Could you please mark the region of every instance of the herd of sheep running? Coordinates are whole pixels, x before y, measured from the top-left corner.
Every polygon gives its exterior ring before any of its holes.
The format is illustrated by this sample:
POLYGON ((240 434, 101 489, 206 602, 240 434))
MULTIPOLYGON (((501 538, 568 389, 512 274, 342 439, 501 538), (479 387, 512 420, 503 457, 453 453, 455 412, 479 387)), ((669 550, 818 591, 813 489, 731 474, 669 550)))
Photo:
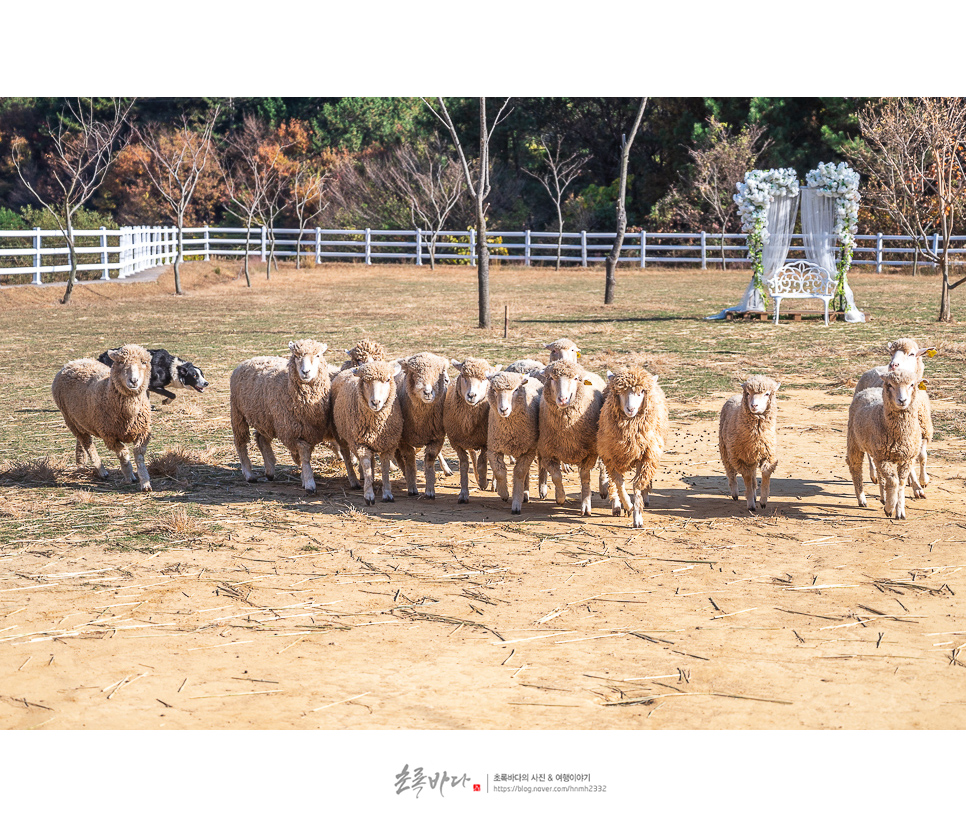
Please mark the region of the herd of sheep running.
MULTIPOLYGON (((317 491, 310 460, 315 447, 323 443, 341 455, 351 488, 362 487, 366 505, 374 505, 375 458, 381 459, 382 501, 393 502, 389 465, 394 461, 403 472, 410 496, 418 496, 416 451, 423 449, 424 498, 435 499, 435 461, 451 475, 440 453, 446 439, 457 453, 460 471, 459 503, 468 503, 470 465, 481 490, 488 489, 487 463, 492 470, 495 490, 517 515, 528 500, 531 464, 538 460, 540 498, 546 498, 548 473, 553 480, 557 505, 566 502, 561 470, 573 466, 580 472, 582 516, 591 516, 591 472, 599 464, 599 494, 610 501, 613 515, 631 514, 634 527, 642 527, 648 495, 669 437, 668 407, 657 377, 636 366, 610 374, 606 380, 579 365, 580 352, 573 340, 561 339, 546 346, 550 353, 548 364, 523 359, 502 368, 472 356, 459 363, 425 351, 394 361, 379 343, 366 340, 347 352, 349 358, 341 368, 325 362, 326 344, 306 338, 289 343, 289 357, 257 357, 241 362, 230 377, 230 411, 234 443, 246 481, 256 480, 248 450, 252 436, 262 455, 266 479, 274 479, 276 461, 271 442, 277 439, 292 455, 307 494, 317 491), (630 475, 633 500, 624 487, 630 475)), ((860 379, 848 413, 847 461, 860 507, 867 507, 862 478, 863 458, 868 455, 871 481, 878 484, 885 515, 904 519, 906 480, 917 498, 925 495, 927 447, 932 438, 931 410, 923 379, 923 356, 935 354, 907 337, 889 344, 890 364, 869 370, 860 379)), ((128 343, 99 360, 81 359, 67 363, 54 377, 52 395, 76 441, 77 465, 88 456, 98 477, 108 477, 91 440, 98 436, 119 458, 124 478, 133 484, 135 476, 127 446, 131 446, 141 490, 152 490, 144 457, 152 426, 148 395, 152 356, 141 346, 128 343)), ((770 481, 778 462, 776 380, 758 374, 746 380, 720 411, 719 450, 733 500, 739 500, 737 476, 741 474, 749 511, 767 505, 770 481), (756 501, 757 473, 761 472, 761 488, 756 501)))

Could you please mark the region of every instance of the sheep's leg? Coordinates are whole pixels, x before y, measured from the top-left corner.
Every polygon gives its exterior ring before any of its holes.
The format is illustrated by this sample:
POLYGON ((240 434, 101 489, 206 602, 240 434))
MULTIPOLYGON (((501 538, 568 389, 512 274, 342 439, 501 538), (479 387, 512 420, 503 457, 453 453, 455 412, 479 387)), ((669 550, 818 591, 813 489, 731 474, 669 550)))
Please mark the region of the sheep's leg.
POLYGON ((453 472, 445 459, 440 453, 437 459, 439 463, 441 471, 444 476, 452 476, 453 472))
MULTIPOLYGON (((272 447, 271 440, 265 437, 260 433, 256 431, 255 436, 255 441, 263 457, 266 479, 270 481, 274 481, 277 460, 272 447)), ((293 459, 298 467, 300 464, 296 452, 292 452, 293 459)))
POLYGON ((493 471, 496 492, 503 501, 508 501, 510 497, 507 484, 507 470, 504 455, 489 451, 488 458, 490 466, 493 471))
POLYGON ((94 470, 94 474, 101 479, 105 480, 109 477, 109 473, 99 457, 94 444, 92 436, 88 434, 82 437, 78 435, 75 453, 75 458, 78 465, 83 465, 85 455, 89 458, 94 470))
POLYGON ((361 484, 356 474, 352 454, 348 447, 344 445, 339 445, 339 451, 345 465, 350 487, 352 489, 359 489, 361 484))
POLYGON ((485 491, 494 487, 488 476, 487 466, 488 458, 486 446, 485 446, 475 454, 476 465, 477 469, 477 482, 480 489, 485 491))
POLYGON ((898 476, 896 480, 896 491, 895 514, 896 519, 906 519, 905 504, 905 489, 907 479, 911 471, 912 461, 911 461, 898 468, 898 476))
MULTIPOLYGON (((381 454, 380 457, 382 472, 382 501, 386 503, 394 502, 394 497, 391 488, 390 471, 391 455, 381 454)), ((430 467, 432 470, 432 464, 430 461, 430 467)))
POLYGON ((775 461, 762 461, 761 466, 760 505, 763 509, 766 507, 770 492, 770 477, 777 467, 777 460, 775 461))
POLYGON ((612 515, 616 516, 620 516, 625 513, 629 515, 632 511, 630 501, 626 491, 625 482, 625 473, 616 470, 609 472, 609 496, 611 501, 612 515))
MULTIPOLYGON (((433 443, 425 448, 424 455, 424 474, 426 482, 424 497, 431 500, 436 499, 435 486, 436 475, 435 470, 435 460, 443 460, 440 454, 440 444, 433 443)), ((453 474, 450 470, 449 474, 453 474)))
POLYGON ((737 471, 730 463, 723 459, 723 463, 729 486, 731 496, 733 500, 737 501, 739 497, 737 481, 737 471))
POLYGON ((129 483, 134 483, 137 479, 132 464, 129 451, 124 444, 116 440, 110 441, 105 440, 105 444, 109 450, 116 454, 120 462, 121 469, 124 480, 129 483))
POLYGON ((594 463, 585 461, 579 468, 579 473, 581 485, 581 516, 592 516, 591 483, 591 474, 594 463))
POLYGON ((898 508, 899 499, 900 485, 897 477, 897 473, 890 464, 887 472, 884 467, 880 468, 880 482, 884 482, 883 491, 883 508, 886 516, 890 517, 895 514, 898 518, 899 506, 898 508))
MULTIPOLYGON (((418 489, 416 479, 416 467, 415 448, 410 446, 401 446, 396 450, 395 455, 404 475, 407 485, 407 489, 409 497, 418 497, 418 489)), ((428 471, 425 476, 429 477, 428 471)))
POLYGON ((878 484, 878 476, 874 462, 871 456, 868 456, 869 478, 873 484, 878 484))
POLYGON ((301 466, 301 472, 302 484, 307 494, 316 494, 316 484, 311 465, 311 457, 313 449, 312 445, 304 441, 299 441, 297 448, 298 456, 298 462, 301 466))
POLYGON ((368 447, 360 447, 355 452, 356 456, 360 463, 364 481, 363 485, 364 499, 367 506, 372 506, 375 502, 373 468, 373 459, 374 453, 372 449, 368 447))
POLYGON ((756 506, 757 467, 753 466, 743 470, 741 473, 745 488, 745 494, 748 510, 752 512, 756 510, 756 506))
POLYGON ((607 499, 609 492, 609 475, 602 461, 598 457, 596 464, 599 469, 599 493, 601 498, 605 500, 607 499))
POLYGON ((476 459, 472 450, 467 450, 457 446, 453 446, 457 455, 460 473, 460 491, 458 497, 458 503, 462 504, 469 503, 469 470, 471 462, 475 471, 476 467, 476 459))
POLYGON ((524 475, 523 492, 522 499, 524 504, 529 502, 530 478, 530 467, 528 467, 524 475))
MULTIPOLYGON (((862 475, 863 457, 863 452, 855 447, 850 441, 847 445, 846 461, 852 478, 855 491, 859 506, 863 508, 867 507, 867 500, 865 495, 862 475)), ((869 459, 870 465, 873 463, 870 455, 869 459)))
POLYGON ((147 492, 153 491, 148 470, 145 461, 145 455, 148 442, 150 438, 146 438, 141 444, 133 447, 135 464, 138 478, 142 491, 147 492))
POLYGON ((914 498, 925 498, 925 488, 928 484, 930 479, 926 471, 926 464, 928 456, 927 446, 928 442, 924 437, 921 443, 920 450, 910 469, 908 479, 908 485, 912 487, 914 498), (917 465, 919 470, 919 476, 916 475, 916 469, 917 465))
POLYGON ((545 499, 548 492, 548 472, 545 460, 538 456, 538 494, 541 499, 545 499))
POLYGON ((522 512, 522 503, 524 502, 525 484, 529 476, 529 470, 534 458, 535 452, 523 455, 517 459, 514 465, 513 476, 513 497, 511 505, 511 514, 519 514, 522 512))
POLYGON ((633 484, 634 488, 634 499, 632 517, 632 526, 635 528, 643 528, 643 506, 649 506, 649 499, 648 495, 650 483, 643 483, 642 473, 645 465, 645 461, 641 461, 638 465, 633 484))
POLYGON ((545 462, 546 469, 550 476, 554 484, 555 490, 555 501, 558 505, 562 505, 566 503, 566 493, 563 485, 561 467, 560 462, 550 459, 545 462))

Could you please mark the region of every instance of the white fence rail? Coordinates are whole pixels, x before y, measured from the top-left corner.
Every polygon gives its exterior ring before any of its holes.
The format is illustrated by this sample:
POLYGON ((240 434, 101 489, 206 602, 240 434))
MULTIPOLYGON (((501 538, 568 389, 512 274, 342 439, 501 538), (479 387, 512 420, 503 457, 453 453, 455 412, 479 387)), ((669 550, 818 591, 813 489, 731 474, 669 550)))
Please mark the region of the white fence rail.
MULTIPOLYGON (((420 265, 429 264, 433 233, 422 230, 336 230, 316 228, 304 230, 279 228, 272 235, 267 228, 204 227, 184 229, 185 258, 193 259, 252 256, 264 262, 273 246, 276 258, 300 257, 319 264, 327 260, 358 261, 370 264, 380 261, 410 262, 420 265)), ((78 257, 78 278, 109 280, 125 278, 152 267, 174 263, 177 247, 174 227, 144 226, 117 229, 77 230, 74 235, 78 257)), ((645 268, 651 265, 690 264, 704 269, 722 264, 748 265, 745 234, 687 233, 650 233, 641 231, 626 233, 619 263, 645 268)), ((26 231, 0 231, 0 282, 42 284, 46 280, 63 280, 69 270, 69 251, 60 232, 37 229, 26 231)), ((498 231, 487 234, 492 260, 527 265, 550 265, 556 262, 558 235, 552 232, 498 231)), ((911 237, 879 234, 858 236, 852 264, 873 265, 878 273, 886 266, 908 266, 914 262, 914 245, 911 237)), ((603 262, 613 243, 615 233, 581 231, 563 234, 561 261, 567 265, 587 266, 603 262)), ((476 232, 472 231, 441 231, 435 243, 435 261, 442 263, 475 263, 476 232)), ((955 264, 966 264, 966 236, 953 237, 955 264)), ((799 260, 805 256, 801 235, 794 235, 788 259, 799 260)), ((938 235, 926 241, 933 251, 938 251, 938 235)))

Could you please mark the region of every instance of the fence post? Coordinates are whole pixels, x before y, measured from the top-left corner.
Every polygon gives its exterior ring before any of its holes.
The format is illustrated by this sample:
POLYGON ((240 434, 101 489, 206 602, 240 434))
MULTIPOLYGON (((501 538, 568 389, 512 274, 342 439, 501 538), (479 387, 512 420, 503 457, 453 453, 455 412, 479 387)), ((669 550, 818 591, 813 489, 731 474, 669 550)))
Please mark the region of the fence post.
POLYGON ((422 265, 422 234, 421 230, 417 228, 415 231, 416 262, 417 267, 422 265))
POLYGON ((588 264, 587 259, 587 234, 585 230, 581 230, 581 257, 582 267, 586 268, 588 264))
POLYGON ((876 246, 876 273, 881 273, 882 269, 882 232, 877 233, 876 246))
POLYGON ((646 232, 642 229, 640 234, 641 236, 640 259, 640 266, 643 270, 646 266, 646 232))
POLYGON ((476 252, 476 230, 471 228, 469 238, 470 236, 470 247, 471 265, 475 266, 477 265, 476 252))
POLYGON ((33 245, 34 251, 33 257, 34 275, 31 283, 35 285, 42 285, 41 260, 41 242, 40 227, 34 227, 33 245))
POLYGON ((531 265, 531 230, 527 229, 525 233, 524 265, 528 267, 531 265))
POLYGON ((103 269, 102 280, 109 280, 108 258, 107 249, 107 238, 106 229, 103 225, 100 226, 101 262, 103 269))
POLYGON ((707 260, 706 237, 706 232, 702 230, 701 235, 701 269, 706 271, 707 267, 707 260))
POLYGON ((315 261, 316 265, 321 264, 321 229, 317 226, 315 229, 315 261))
POLYGON ((204 227, 204 261, 210 261, 210 238, 209 227, 207 223, 204 227))
POLYGON ((267 229, 265 225, 261 225, 261 260, 264 264, 267 258, 267 229))
POLYGON ((938 268, 938 260, 939 240, 939 236, 936 232, 933 237, 933 253, 937 260, 933 265, 938 268))
POLYGON ((366 227, 365 232, 365 265, 371 265, 371 229, 366 227))

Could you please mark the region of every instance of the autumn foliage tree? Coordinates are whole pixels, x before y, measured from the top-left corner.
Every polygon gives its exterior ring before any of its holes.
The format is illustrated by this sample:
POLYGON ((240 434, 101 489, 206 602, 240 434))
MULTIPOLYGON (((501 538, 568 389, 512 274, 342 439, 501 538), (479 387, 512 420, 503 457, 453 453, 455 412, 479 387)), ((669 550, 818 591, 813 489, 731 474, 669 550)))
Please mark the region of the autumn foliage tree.
POLYGON ((863 192, 865 199, 893 219, 904 235, 912 236, 919 259, 936 264, 941 274, 941 294, 938 321, 952 322, 950 292, 966 282, 966 277, 951 283, 950 268, 953 258, 952 238, 966 208, 966 98, 921 97, 889 99, 867 105, 858 115, 863 142, 853 144, 848 152, 859 170, 869 178, 863 192), (929 244, 929 235, 938 235, 939 241, 935 251, 929 244))
POLYGON ((198 185, 209 166, 217 166, 217 160, 212 145, 212 133, 218 112, 216 107, 208 116, 199 129, 192 129, 186 116, 182 116, 180 124, 175 128, 152 125, 138 129, 137 133, 147 153, 145 170, 154 189, 160 197, 177 229, 177 249, 174 266, 175 291, 178 296, 182 294, 180 265, 184 256, 184 229, 187 213, 191 205, 198 185))

